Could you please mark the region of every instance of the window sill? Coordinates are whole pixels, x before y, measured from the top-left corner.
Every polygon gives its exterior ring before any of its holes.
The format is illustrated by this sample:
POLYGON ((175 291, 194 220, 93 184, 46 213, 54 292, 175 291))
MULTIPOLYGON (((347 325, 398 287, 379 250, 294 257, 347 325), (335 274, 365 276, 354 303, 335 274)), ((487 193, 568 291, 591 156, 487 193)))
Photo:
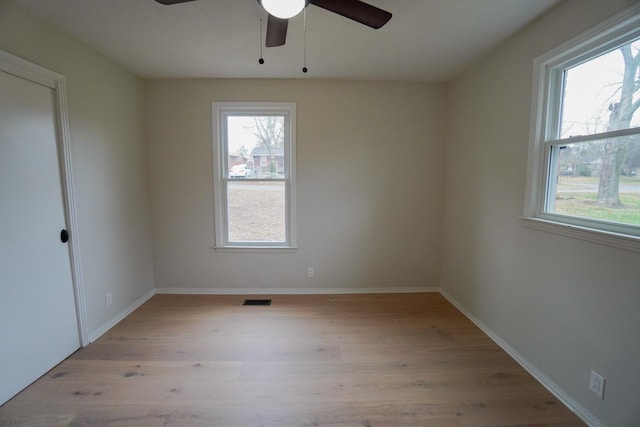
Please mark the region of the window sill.
POLYGON ((214 249, 216 252, 227 253, 293 253, 297 252, 298 248, 297 247, 283 246, 214 246, 210 249, 214 249))
POLYGON ((640 237, 606 231, 585 227, 558 222, 544 219, 529 217, 520 217, 523 221, 525 226, 532 229, 548 232, 568 237, 629 251, 640 253, 640 237))

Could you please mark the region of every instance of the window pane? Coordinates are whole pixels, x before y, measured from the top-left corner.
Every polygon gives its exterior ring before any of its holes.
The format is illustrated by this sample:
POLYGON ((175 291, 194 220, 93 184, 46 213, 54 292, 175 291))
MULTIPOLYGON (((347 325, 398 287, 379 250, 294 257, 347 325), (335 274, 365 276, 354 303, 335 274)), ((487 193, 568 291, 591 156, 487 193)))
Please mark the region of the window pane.
POLYGON ((640 48, 640 42, 638 40, 569 69, 565 70, 564 94, 562 102, 562 117, 560 129, 560 138, 567 138, 579 135, 587 135, 640 126, 640 115, 634 115, 628 106, 640 96, 634 83, 638 72, 637 66, 633 65, 633 57, 637 56, 640 48))
POLYGON ((573 144, 561 147, 557 146, 552 148, 557 159, 555 170, 551 174, 553 184, 548 212, 584 218, 634 225, 640 225, 640 135, 624 137, 573 144))
POLYGON ((214 102, 211 107, 214 114, 214 196, 216 248, 235 247, 233 248, 252 247, 266 249, 272 248, 296 248, 295 159, 291 154, 295 152, 295 103, 273 102, 214 102))
POLYGON ((234 179, 252 178, 257 179, 281 178, 285 177, 284 144, 284 131, 285 117, 281 115, 266 116, 240 115, 227 117, 227 129, 228 177, 234 179))
POLYGON ((228 181, 227 185, 228 193, 228 233, 230 242, 267 242, 282 243, 286 242, 286 219, 285 182, 228 181))

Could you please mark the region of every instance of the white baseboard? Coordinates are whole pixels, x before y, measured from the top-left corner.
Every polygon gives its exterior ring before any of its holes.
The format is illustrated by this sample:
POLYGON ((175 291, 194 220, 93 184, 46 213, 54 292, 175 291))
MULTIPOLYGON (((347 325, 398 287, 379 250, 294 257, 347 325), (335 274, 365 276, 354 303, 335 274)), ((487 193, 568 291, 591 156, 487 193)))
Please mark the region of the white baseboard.
POLYGON ((119 313, 107 322, 94 331, 89 334, 89 344, 95 341, 101 336, 129 315, 156 294, 156 290, 153 289, 132 304, 124 310, 119 313))
POLYGON ((303 295, 326 294, 369 294, 392 293, 413 293, 438 292, 441 290, 436 287, 399 287, 395 288, 156 288, 156 294, 191 294, 214 295, 303 295))
POLYGON ((490 328, 471 313, 455 299, 445 291, 440 288, 440 293, 453 305, 460 311, 518 363, 530 374, 557 398, 588 425, 591 427, 606 427, 603 423, 569 395, 506 342, 490 328))

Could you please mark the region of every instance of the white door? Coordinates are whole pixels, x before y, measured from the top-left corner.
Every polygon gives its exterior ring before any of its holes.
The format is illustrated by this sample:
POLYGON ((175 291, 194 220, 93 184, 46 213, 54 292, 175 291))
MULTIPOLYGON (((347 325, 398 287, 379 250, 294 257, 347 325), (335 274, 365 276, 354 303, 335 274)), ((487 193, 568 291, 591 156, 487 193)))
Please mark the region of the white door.
POLYGON ((80 341, 68 246, 60 238, 61 230, 66 229, 60 170, 59 166, 53 91, 49 87, 0 71, 0 404, 5 402, 80 347, 80 341))

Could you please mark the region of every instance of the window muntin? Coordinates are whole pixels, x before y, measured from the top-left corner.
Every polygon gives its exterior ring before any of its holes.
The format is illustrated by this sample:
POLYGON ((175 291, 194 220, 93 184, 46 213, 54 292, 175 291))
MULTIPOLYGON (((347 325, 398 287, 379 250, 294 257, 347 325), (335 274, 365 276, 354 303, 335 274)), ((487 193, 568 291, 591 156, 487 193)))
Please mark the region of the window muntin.
POLYGON ((295 248, 295 103, 213 103, 214 139, 214 185, 216 240, 216 248, 295 248))
POLYGON ((538 104, 532 123, 535 129, 532 135, 525 207, 525 216, 597 230, 630 236, 640 236, 640 157, 637 153, 640 148, 640 94, 637 83, 640 78, 640 8, 636 6, 572 41, 537 59, 534 73, 539 80, 534 87, 534 98, 538 104), (622 99, 625 62, 623 48, 627 59, 634 58, 636 69, 630 73, 635 76, 636 85, 630 98, 622 99), (608 199, 602 199, 601 178, 611 190, 608 199), (613 113, 627 113, 625 120, 613 120, 613 113), (607 167, 615 172, 609 174, 607 167), (612 176, 616 179, 604 179, 612 176))

